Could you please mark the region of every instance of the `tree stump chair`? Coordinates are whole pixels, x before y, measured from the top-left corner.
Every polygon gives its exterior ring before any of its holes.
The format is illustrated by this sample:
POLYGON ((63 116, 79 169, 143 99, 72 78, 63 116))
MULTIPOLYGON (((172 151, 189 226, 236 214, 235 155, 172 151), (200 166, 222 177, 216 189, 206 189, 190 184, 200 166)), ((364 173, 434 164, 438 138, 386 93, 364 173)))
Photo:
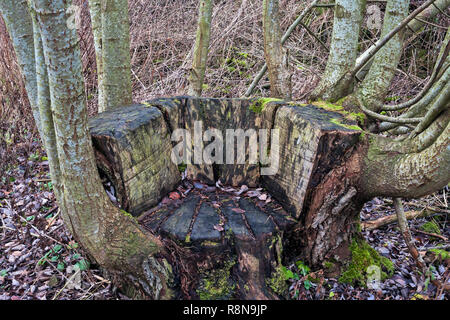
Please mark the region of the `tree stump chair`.
MULTIPOLYGON (((146 230, 160 237, 170 253, 171 283, 175 298, 227 299, 235 298, 252 299, 273 299, 282 297, 288 292, 282 268, 295 258, 301 258, 312 266, 320 266, 324 261, 332 260, 337 262, 348 254, 348 249, 363 200, 357 198, 351 164, 356 158, 356 150, 361 132, 356 125, 355 119, 322 105, 303 105, 271 99, 224 99, 182 97, 162 98, 101 113, 90 120, 90 128, 99 170, 110 182, 120 207, 134 216, 146 230), (172 150, 180 142, 170 139, 176 129, 187 129, 191 134, 191 140, 207 144, 194 134, 199 120, 204 130, 215 127, 225 138, 228 129, 267 129, 269 142, 278 141, 279 150, 269 149, 279 154, 274 160, 277 170, 262 176, 261 171, 268 165, 247 162, 234 164, 187 164, 187 180, 183 181, 178 166, 171 158, 172 150), (227 192, 225 187, 214 187, 219 179, 222 185, 257 187, 264 188, 275 201, 266 204, 256 198, 227 192), (184 190, 192 190, 175 201, 160 201, 179 186, 184 190)), ((224 150, 224 158, 237 150, 233 140, 232 150, 224 150)), ((250 146, 247 140, 246 161, 250 146)))

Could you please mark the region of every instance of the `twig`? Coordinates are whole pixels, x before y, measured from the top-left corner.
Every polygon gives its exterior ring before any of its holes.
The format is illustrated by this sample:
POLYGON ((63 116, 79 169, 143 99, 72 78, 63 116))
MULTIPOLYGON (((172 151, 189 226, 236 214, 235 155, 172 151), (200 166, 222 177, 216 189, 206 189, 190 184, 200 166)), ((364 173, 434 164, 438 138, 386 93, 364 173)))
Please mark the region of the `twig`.
MULTIPOLYGON (((433 206, 424 205, 419 203, 411 202, 406 202, 405 204, 409 206, 412 206, 425 209, 428 210, 438 213, 442 212, 445 213, 450 214, 450 210, 445 210, 447 209, 440 208, 433 206)), ((389 199, 385 199, 383 200, 387 203, 393 203, 393 201, 389 199)))
POLYGON ((394 205, 398 220, 398 224, 402 235, 411 255, 415 259, 416 263, 421 270, 425 270, 426 265, 419 253, 417 249, 411 236, 407 221, 403 207, 401 198, 394 198, 394 205))
POLYGON ((431 236, 442 239, 443 241, 447 241, 449 239, 444 236, 434 233, 427 232, 420 230, 412 228, 411 230, 414 232, 424 234, 426 235, 431 236))
MULTIPOLYGON (((396 214, 392 214, 392 215, 385 216, 375 220, 372 220, 361 222, 361 226, 362 230, 373 230, 384 226, 393 223, 397 222, 398 218, 396 214)), ((406 219, 409 220, 429 215, 429 213, 425 210, 421 210, 423 211, 411 211, 405 212, 406 219)))
POLYGON ((81 271, 80 269, 76 269, 73 275, 69 278, 61 289, 53 296, 52 300, 55 300, 64 289, 66 288, 68 284, 72 282, 72 281, 81 271))

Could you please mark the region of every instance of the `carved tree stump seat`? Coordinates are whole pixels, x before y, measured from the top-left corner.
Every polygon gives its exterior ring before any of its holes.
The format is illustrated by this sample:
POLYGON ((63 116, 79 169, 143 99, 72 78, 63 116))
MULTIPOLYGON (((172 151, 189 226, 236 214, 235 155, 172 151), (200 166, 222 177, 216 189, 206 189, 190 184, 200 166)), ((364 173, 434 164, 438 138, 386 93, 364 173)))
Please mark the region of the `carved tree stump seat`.
MULTIPOLYGON (((357 129, 355 121, 341 112, 333 112, 323 107, 257 99, 223 99, 175 97, 157 99, 99 114, 90 120, 90 130, 100 172, 114 185, 115 195, 120 206, 137 218, 147 231, 159 236, 166 245, 172 267, 174 297, 218 299, 232 298, 262 299, 283 297, 283 276, 280 270, 290 257, 299 256, 314 265, 349 244, 352 225, 362 201, 353 197, 349 173, 341 166, 353 156, 361 133, 357 129), (171 140, 171 135, 178 127, 191 132, 191 141, 196 139, 194 134, 198 121, 202 122, 202 129, 217 128, 225 137, 227 129, 276 129, 274 135, 267 135, 268 142, 279 141, 279 158, 275 160, 278 168, 270 175, 262 175, 264 165, 246 162, 238 164, 187 164, 187 179, 182 181, 180 172, 171 157, 172 148, 179 142, 171 140), (273 201, 266 204, 244 194, 237 196, 214 186, 218 179, 223 185, 261 187, 272 196, 273 201), (176 201, 160 202, 168 193, 191 181, 203 181, 205 188, 195 188, 176 201), (325 245, 319 241, 326 237, 334 238, 325 245)), ((246 160, 250 157, 246 149, 246 160)), ((232 151, 225 150, 224 155, 232 151)))

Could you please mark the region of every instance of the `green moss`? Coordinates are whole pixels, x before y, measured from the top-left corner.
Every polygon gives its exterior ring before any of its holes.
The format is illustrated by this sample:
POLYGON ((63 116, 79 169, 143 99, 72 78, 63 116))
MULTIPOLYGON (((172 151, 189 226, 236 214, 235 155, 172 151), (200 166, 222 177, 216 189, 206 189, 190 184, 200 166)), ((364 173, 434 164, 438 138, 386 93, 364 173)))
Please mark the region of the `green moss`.
POLYGON ((439 234, 440 236, 441 232, 439 225, 433 220, 428 222, 427 222, 423 224, 420 228, 423 231, 430 233, 439 234))
POLYGON ((222 268, 212 270, 211 272, 206 273, 202 279, 199 288, 196 290, 201 300, 229 299, 232 295, 235 289, 235 284, 231 278, 231 270, 235 263, 234 259, 226 262, 222 268))
POLYGON ((203 246, 210 247, 216 247, 220 244, 219 243, 207 240, 205 241, 203 241, 201 245, 203 246))
POLYGON ((122 209, 119 211, 124 215, 132 219, 133 220, 135 220, 135 217, 128 212, 122 209))
POLYGON ((279 265, 272 274, 270 278, 266 279, 266 285, 270 288, 271 288, 273 292, 281 296, 285 295, 288 290, 288 284, 286 280, 285 272, 283 270, 283 266, 279 265))
POLYGON ((336 104, 335 104, 322 100, 318 99, 320 100, 310 103, 312 104, 323 109, 330 111, 338 112, 339 111, 343 111, 344 109, 342 105, 336 104))
POLYGON ((344 127, 348 129, 362 131, 362 130, 359 126, 355 125, 348 125, 341 122, 336 118, 334 118, 329 121, 340 126, 344 127))
POLYGON ((326 261, 323 263, 324 267, 328 270, 332 270, 335 266, 335 263, 334 263, 330 261, 326 261))
POLYGON ((341 275, 338 282, 345 283, 354 285, 355 284, 365 287, 366 285, 366 271, 369 266, 374 265, 379 267, 382 269, 381 276, 382 280, 393 275, 394 269, 393 263, 388 259, 379 255, 369 244, 362 240, 353 239, 350 247, 351 255, 351 260, 345 271, 341 275))
POLYGON ((250 110, 251 110, 256 113, 261 113, 264 109, 267 103, 274 102, 278 102, 283 101, 283 100, 275 98, 260 98, 250 105, 250 110))
MULTIPOLYGON (((364 113, 360 112, 350 112, 345 110, 342 104, 346 98, 342 98, 335 103, 334 104, 326 101, 320 100, 310 103, 325 110, 340 113, 346 119, 352 121, 356 121, 360 124, 364 124, 366 117, 364 113)), ((357 130, 361 130, 361 128, 357 127, 360 129, 354 129, 357 130)))
POLYGON ((429 251, 435 254, 438 259, 447 260, 445 259, 450 259, 450 253, 448 251, 441 249, 430 249, 429 251))

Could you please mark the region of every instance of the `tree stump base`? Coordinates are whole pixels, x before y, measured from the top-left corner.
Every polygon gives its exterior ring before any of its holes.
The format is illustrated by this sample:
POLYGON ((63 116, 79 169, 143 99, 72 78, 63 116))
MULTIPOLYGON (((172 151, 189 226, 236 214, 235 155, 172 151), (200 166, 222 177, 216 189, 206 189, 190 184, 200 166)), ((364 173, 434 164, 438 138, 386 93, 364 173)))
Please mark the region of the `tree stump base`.
MULTIPOLYGON (((223 191, 218 188, 205 186, 201 189, 191 189, 183 198, 169 201, 143 214, 140 219, 141 224, 152 233, 160 235, 169 244, 173 253, 179 255, 176 259, 177 274, 181 275, 180 283, 184 294, 194 298, 209 299, 227 299, 234 298, 253 299, 276 298, 272 290, 266 290, 274 271, 281 265, 283 232, 293 228, 296 222, 283 208, 274 201, 267 202, 259 200, 255 197, 239 196, 223 191)), ((186 180, 184 185, 191 185, 186 180)))

